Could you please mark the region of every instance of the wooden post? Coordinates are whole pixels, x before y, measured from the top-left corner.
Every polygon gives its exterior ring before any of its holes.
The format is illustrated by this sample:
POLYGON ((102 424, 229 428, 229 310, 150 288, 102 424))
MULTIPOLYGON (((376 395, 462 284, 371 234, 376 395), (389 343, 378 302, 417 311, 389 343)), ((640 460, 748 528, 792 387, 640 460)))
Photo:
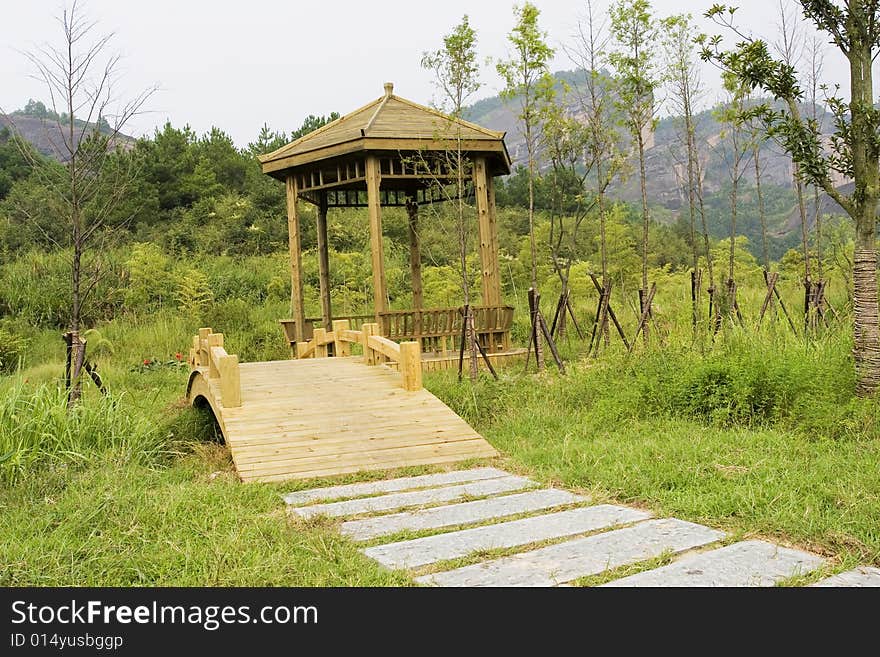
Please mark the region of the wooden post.
POLYGON ((198 334, 199 346, 197 350, 197 364, 201 366, 207 366, 209 363, 209 354, 206 355, 207 344, 208 336, 214 332, 211 328, 200 328, 198 334))
POLYGON ((320 293, 322 312, 323 326, 328 332, 331 328, 332 317, 330 291, 329 264, 329 249, 327 235, 327 216, 328 208, 326 191, 320 193, 316 222, 317 230, 317 239, 319 274, 320 293))
POLYGON ((410 342, 401 342, 400 349, 401 356, 399 366, 402 376, 404 389, 408 391, 419 391, 422 387, 421 352, 420 344, 417 340, 410 342))
POLYGON ((374 350, 370 347, 369 342, 370 336, 379 334, 377 323, 364 323, 361 328, 363 335, 363 350, 365 361, 367 365, 374 365, 378 364, 378 360, 377 355, 374 350))
POLYGON ((241 392, 239 364, 237 355, 228 355, 221 358, 218 364, 218 368, 220 380, 221 402, 224 407, 237 407, 241 406, 241 392))
POLYGON ((212 356, 211 351, 212 347, 223 347, 224 343, 223 338, 223 334, 217 333, 212 333, 207 336, 207 357, 209 369, 209 378, 218 378, 220 374, 216 364, 212 356))
POLYGON ((327 346, 324 342, 326 338, 326 330, 322 328, 315 328, 313 334, 313 338, 315 345, 314 358, 326 358, 328 355, 328 351, 327 346))
POLYGON ((499 306, 501 302, 500 279, 498 252, 497 224, 495 214, 494 186, 490 177, 487 176, 486 158, 480 157, 474 160, 474 185, 477 208, 482 272, 482 290, 483 304, 487 306, 499 306))
POLYGON ((350 329, 350 320, 334 320, 332 324, 332 328, 336 337, 335 342, 335 356, 340 357, 350 356, 350 345, 348 342, 341 339, 343 332, 350 329))
POLYGON ((291 317, 295 322, 294 333, 296 343, 303 342, 305 318, 302 278, 300 227, 299 217, 297 207, 297 185, 294 175, 288 175, 286 179, 286 195, 288 218, 291 282, 291 317))
POLYGON ((377 324, 380 320, 380 314, 387 309, 387 300, 385 280, 383 241, 381 211, 380 188, 381 178, 378 159, 375 155, 371 155, 366 158, 366 170, 367 198, 369 214, 372 262, 373 289, 375 317, 377 324))
POLYGON ((415 310, 414 319, 414 334, 421 336, 421 311, 423 307, 423 296, 419 238, 418 231, 418 205, 412 197, 407 197, 406 206, 409 222, 410 265, 413 309, 415 310))
POLYGON ((303 358, 305 353, 308 349, 308 342, 296 342, 296 358, 303 358))

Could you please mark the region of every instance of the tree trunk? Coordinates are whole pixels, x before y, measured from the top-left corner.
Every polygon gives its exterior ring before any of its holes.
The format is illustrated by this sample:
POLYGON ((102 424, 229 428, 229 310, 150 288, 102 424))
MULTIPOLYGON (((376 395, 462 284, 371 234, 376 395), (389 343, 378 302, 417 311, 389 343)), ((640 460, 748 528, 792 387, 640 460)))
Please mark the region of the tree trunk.
POLYGON ((760 162, 760 146, 755 146, 753 153, 755 170, 756 189, 762 240, 762 254, 763 264, 765 271, 769 271, 770 265, 765 202, 763 194, 762 177, 762 172, 760 162))
POLYGON ((856 392, 861 396, 873 395, 880 384, 880 317, 878 317, 878 304, 876 247, 873 246, 874 236, 859 235, 859 243, 855 251, 853 276, 854 294, 854 355, 857 378, 856 392))
MULTIPOLYGON (((637 141, 638 147, 643 220, 642 257, 642 288, 640 292, 640 300, 644 300, 648 293, 648 263, 649 225, 650 219, 647 194, 647 182, 646 167, 644 151, 644 140, 641 132, 639 132, 637 141)), ((649 343, 649 325, 646 323, 642 332, 644 341, 646 345, 649 343)), ((645 308, 641 307, 641 312, 644 312, 645 308)))
POLYGON ((854 356, 857 378, 856 393, 861 396, 873 395, 880 384, 880 318, 878 314, 878 299, 876 245, 876 220, 880 187, 880 152, 876 140, 876 122, 872 119, 874 102, 872 68, 872 41, 863 35, 860 39, 853 38, 853 45, 849 53, 852 97, 850 107, 854 145, 852 149, 855 188, 854 192, 856 233, 853 274, 854 296, 854 356))

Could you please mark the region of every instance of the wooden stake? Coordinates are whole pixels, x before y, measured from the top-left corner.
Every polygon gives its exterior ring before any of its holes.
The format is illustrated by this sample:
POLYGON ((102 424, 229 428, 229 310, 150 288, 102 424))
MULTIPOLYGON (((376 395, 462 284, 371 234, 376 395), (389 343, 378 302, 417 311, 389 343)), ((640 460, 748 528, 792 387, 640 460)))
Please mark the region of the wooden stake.
POLYGON ((562 374, 565 374, 565 369, 564 364, 559 354, 554 340, 546 324, 546 322, 542 314, 539 309, 538 314, 538 321, 549 346, 557 366, 562 374))
POLYGON ((646 325, 648 320, 651 315, 651 308, 654 296, 656 292, 656 283, 652 283, 650 290, 644 300, 643 307, 638 325, 633 340, 632 345, 628 347, 628 353, 632 353, 634 347, 639 333, 644 331, 646 325))
MULTIPOLYGON (((629 349, 629 343, 612 307, 610 304, 610 294, 607 304, 607 312, 615 326, 619 335, 624 343, 627 349, 629 349)), ((594 274, 590 273, 591 280, 598 291, 602 294, 605 292, 603 288, 594 274)), ((612 284, 609 281, 609 290, 612 284)))

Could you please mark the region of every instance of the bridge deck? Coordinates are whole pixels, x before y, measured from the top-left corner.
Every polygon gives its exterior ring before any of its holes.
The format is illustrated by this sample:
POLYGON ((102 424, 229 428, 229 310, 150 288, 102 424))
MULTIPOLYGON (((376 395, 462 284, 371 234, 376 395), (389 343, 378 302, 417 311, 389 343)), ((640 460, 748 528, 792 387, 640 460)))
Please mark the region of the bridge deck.
POLYGON ((461 460, 496 456, 497 452, 461 418, 428 391, 407 392, 400 387, 400 374, 384 366, 365 366, 361 357, 346 357, 247 363, 240 364, 241 407, 228 408, 221 406, 217 379, 209 379, 201 369, 190 385, 189 397, 193 403, 201 396, 210 404, 220 424, 240 477, 245 481, 266 481, 327 476, 360 471, 452 462, 461 460))

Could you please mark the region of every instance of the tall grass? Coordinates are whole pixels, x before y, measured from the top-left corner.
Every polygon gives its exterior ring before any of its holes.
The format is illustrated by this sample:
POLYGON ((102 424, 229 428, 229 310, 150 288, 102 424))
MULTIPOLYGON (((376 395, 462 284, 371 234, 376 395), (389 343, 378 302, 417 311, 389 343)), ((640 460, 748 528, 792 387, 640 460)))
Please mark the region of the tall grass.
POLYGON ((85 401, 72 409, 67 408, 66 394, 61 387, 44 384, 33 390, 19 381, 6 387, 0 401, 0 482, 11 484, 24 475, 31 475, 43 468, 65 468, 71 465, 99 460, 121 463, 147 463, 157 460, 168 448, 168 435, 151 417, 124 411, 120 406, 121 396, 99 397, 85 401))

